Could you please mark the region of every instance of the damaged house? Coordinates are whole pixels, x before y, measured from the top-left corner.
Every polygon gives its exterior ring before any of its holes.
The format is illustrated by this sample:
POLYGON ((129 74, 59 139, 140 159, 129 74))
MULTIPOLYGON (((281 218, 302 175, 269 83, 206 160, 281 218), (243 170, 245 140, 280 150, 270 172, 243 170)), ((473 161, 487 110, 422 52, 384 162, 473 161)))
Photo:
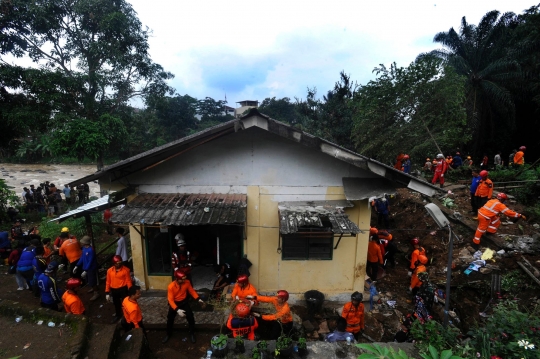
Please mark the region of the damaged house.
POLYGON ((129 226, 134 272, 146 289, 165 289, 171 280, 171 253, 175 248, 174 236, 182 232, 192 257, 198 265, 193 268, 194 287, 211 287, 214 276, 210 265, 219 262, 237 266, 244 256, 251 262, 250 281, 262 292, 273 292, 280 289, 287 289, 293 297, 315 288, 332 297, 363 289, 370 223, 370 206, 367 198, 394 192, 396 187, 406 187, 431 197, 438 190, 429 184, 388 166, 296 129, 251 109, 244 117, 216 126, 108 166, 93 174, 77 180, 73 184, 98 180, 102 193, 127 193, 127 205, 113 209, 113 222, 129 226))

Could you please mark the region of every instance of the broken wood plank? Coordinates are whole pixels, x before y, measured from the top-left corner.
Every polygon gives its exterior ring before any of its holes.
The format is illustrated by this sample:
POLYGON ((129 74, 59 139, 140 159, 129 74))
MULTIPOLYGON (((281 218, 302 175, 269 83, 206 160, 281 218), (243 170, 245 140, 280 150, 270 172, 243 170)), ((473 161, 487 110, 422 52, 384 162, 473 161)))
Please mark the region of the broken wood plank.
POLYGON ((526 273, 527 274, 539 285, 540 285, 540 281, 539 279, 535 277, 533 273, 529 271, 524 264, 518 261, 517 262, 517 263, 526 273))

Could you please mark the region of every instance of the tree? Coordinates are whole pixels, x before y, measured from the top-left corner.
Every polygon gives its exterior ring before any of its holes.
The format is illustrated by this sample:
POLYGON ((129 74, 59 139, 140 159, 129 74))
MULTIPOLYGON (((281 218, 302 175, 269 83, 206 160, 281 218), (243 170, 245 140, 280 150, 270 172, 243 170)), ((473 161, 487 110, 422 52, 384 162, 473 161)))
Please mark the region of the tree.
MULTIPOLYGON (((165 81, 172 78, 172 74, 165 72, 161 66, 153 62, 148 53, 148 30, 143 28, 130 4, 122 0, 2 0, 0 10, 0 55, 11 54, 17 57, 28 57, 40 68, 20 68, 20 88, 11 87, 13 91, 25 90, 29 96, 44 97, 44 101, 54 101, 53 131, 68 131, 91 127, 100 128, 99 122, 118 111, 130 100, 138 96, 146 97, 150 94, 173 93, 165 81), (49 90, 42 94, 31 91, 37 89, 27 73, 34 73, 40 71, 44 82, 49 82, 49 90), (82 126, 63 125, 66 118, 84 122, 82 126)), ((104 141, 88 152, 98 160, 98 169, 103 165, 103 156, 111 141, 104 141)), ((126 130, 121 126, 108 128, 109 134, 116 131, 116 137, 126 130)), ((68 151, 63 145, 59 147, 68 151)))
POLYGON ((472 143, 474 152, 484 151, 491 138, 495 138, 497 130, 508 131, 508 127, 513 128, 515 117, 515 109, 513 97, 507 87, 519 79, 521 75, 519 63, 508 55, 511 38, 511 31, 517 26, 518 22, 514 13, 506 13, 501 15, 498 11, 490 11, 483 17, 478 25, 469 24, 463 16, 459 34, 452 28, 447 32, 440 32, 434 37, 434 41, 443 45, 445 49, 432 51, 429 55, 435 55, 442 59, 455 68, 456 73, 466 77, 466 105, 469 125, 473 132, 472 143))
POLYGON ((401 152, 410 154, 413 160, 436 153, 437 149, 433 137, 441 148, 452 149, 460 147, 471 138, 466 125, 466 115, 463 108, 464 96, 464 78, 456 74, 452 67, 442 65, 442 61, 433 57, 424 57, 412 63, 407 67, 399 67, 394 63, 388 68, 382 65, 373 71, 378 75, 376 79, 359 88, 353 99, 354 119, 353 137, 358 152, 385 162, 393 161, 396 155, 401 152))
POLYGON ((185 96, 178 95, 171 97, 157 97, 152 99, 149 103, 149 110, 154 111, 157 120, 155 124, 156 135, 161 138, 166 142, 169 142, 187 136, 193 129, 197 128, 198 121, 196 117, 198 105, 199 102, 194 98, 186 94, 185 96))
POLYGON ((290 124, 294 126, 298 123, 298 116, 297 109, 295 103, 291 102, 290 98, 286 97, 279 99, 273 98, 265 98, 261 103, 259 107, 259 111, 264 114, 274 119, 290 124))

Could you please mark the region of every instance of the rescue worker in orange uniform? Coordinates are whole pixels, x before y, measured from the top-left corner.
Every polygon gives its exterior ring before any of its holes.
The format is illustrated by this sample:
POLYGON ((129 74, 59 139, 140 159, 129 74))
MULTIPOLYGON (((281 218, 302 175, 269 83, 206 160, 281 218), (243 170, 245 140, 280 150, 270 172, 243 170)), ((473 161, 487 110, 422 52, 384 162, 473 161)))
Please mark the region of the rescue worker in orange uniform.
POLYGON ((444 184, 445 180, 444 179, 444 175, 447 171, 448 167, 448 163, 445 160, 443 155, 438 153, 437 158, 437 162, 432 180, 432 184, 435 185, 438 181, 440 184, 440 188, 442 188, 444 184))
POLYGON ((525 146, 521 146, 514 156, 513 161, 514 165, 524 165, 524 153, 526 149, 526 147, 525 146))
POLYGON ((345 304, 342 311, 341 315, 347 322, 346 331, 353 334, 357 341, 359 336, 365 329, 364 318, 364 306, 362 302, 363 300, 363 294, 356 291, 351 296, 351 301, 345 304))
POLYGON ((432 170, 432 163, 430 159, 431 158, 426 158, 426 161, 423 167, 423 170, 426 172, 431 172, 432 170))
POLYGON ((422 272, 426 272, 427 270, 425 265, 428 263, 428 259, 424 254, 423 256, 422 254, 418 256, 418 259, 416 263, 416 269, 415 269, 413 274, 412 274, 410 286, 408 290, 411 293, 416 294, 416 293, 422 284, 422 281, 420 280, 418 275, 422 272))
POLYGON ((413 272, 416 268, 416 265, 420 255, 426 255, 426 252, 424 248, 420 246, 418 238, 413 238, 410 243, 414 248, 414 249, 411 255, 411 260, 408 273, 408 276, 412 276, 413 272))
POLYGON ((192 287, 191 282, 187 278, 186 268, 181 268, 174 272, 174 280, 168 285, 167 292, 168 303, 167 328, 167 334, 162 341, 162 343, 166 343, 172 335, 175 318, 178 314, 181 318, 185 317, 188 323, 191 342, 195 343, 196 339, 194 334, 195 330, 195 321, 192 309, 189 304, 189 296, 190 296, 201 304, 203 308, 206 306, 204 302, 198 295, 192 287))
POLYGON ((257 291, 255 287, 249 283, 248 275, 243 274, 238 276, 237 281, 234 287, 232 292, 232 296, 233 300, 245 301, 246 299, 251 300, 257 296, 257 291))
POLYGON ((504 203, 509 197, 503 193, 499 193, 496 199, 489 200, 484 206, 479 209, 478 214, 478 225, 472 245, 474 249, 479 249, 480 241, 481 237, 486 231, 490 233, 496 233, 501 223, 499 214, 503 214, 508 217, 517 219, 521 218, 526 221, 525 216, 511 210, 504 205, 504 203))
MULTIPOLYGON (((76 238, 72 237, 73 238, 68 238, 64 240, 59 249, 59 255, 66 257, 69 264, 69 273, 73 273, 74 277, 80 278, 82 270, 74 270, 77 266, 78 261, 82 255, 82 249, 80 244, 76 238)), ((61 236, 67 237, 69 233, 61 233, 61 236)))
POLYGON ((383 258, 383 266, 385 267, 388 265, 393 268, 395 267, 395 253, 397 252, 397 248, 395 242, 392 235, 388 231, 384 230, 380 230, 377 234, 379 241, 384 247, 384 254, 382 250, 381 251, 383 258))
POLYGON ((400 153, 396 158, 396 162, 394 166, 394 168, 401 171, 403 166, 402 167, 402 162, 404 158, 405 155, 402 153, 400 153))
POLYGON ((146 337, 146 331, 143 322, 142 312, 140 307, 137 301, 141 296, 141 291, 139 286, 134 285, 129 288, 128 293, 128 297, 125 298, 122 303, 123 317, 121 321, 121 325, 123 329, 127 332, 135 328, 142 328, 146 337))
POLYGON ((106 284, 105 293, 107 302, 113 302, 115 309, 115 316, 111 322, 114 323, 121 319, 123 314, 122 307, 122 302, 128 295, 128 289, 132 286, 132 282, 129 268, 123 265, 123 261, 121 255, 115 255, 113 258, 113 266, 108 269, 106 276, 106 284))
POLYGON ((372 235, 369 242, 368 246, 367 263, 367 273, 370 277, 372 281, 376 281, 378 272, 379 264, 382 265, 383 261, 382 253, 378 241, 378 235, 372 235))
POLYGON ((82 283, 80 278, 70 278, 66 283, 66 292, 62 296, 62 300, 66 313, 70 313, 76 315, 81 315, 85 313, 85 308, 80 298, 77 293, 78 289, 80 288, 82 283))
POLYGON ((258 327, 257 319, 250 315, 250 306, 244 303, 238 303, 236 306, 234 311, 235 315, 232 313, 230 314, 227 323, 227 327, 232 331, 234 339, 238 336, 246 336, 248 340, 255 340, 255 331, 258 327))
MULTIPOLYGON (((479 174, 481 178, 478 184, 477 188, 475 192, 475 198, 476 208, 480 208, 486 204, 492 197, 493 193, 493 183, 488 177, 488 171, 482 170, 479 174)), ((477 219, 475 216, 473 219, 477 219)))
POLYGON ((287 302, 289 298, 289 293, 285 290, 278 290, 276 296, 268 297, 270 296, 258 296, 253 298, 264 303, 271 303, 275 309, 275 314, 266 314, 261 316, 259 313, 253 313, 254 316, 259 317, 259 315, 263 321, 272 321, 273 323, 271 331, 270 339, 276 339, 280 337, 282 330, 285 335, 290 335, 293 325, 293 321, 289 306, 287 302))

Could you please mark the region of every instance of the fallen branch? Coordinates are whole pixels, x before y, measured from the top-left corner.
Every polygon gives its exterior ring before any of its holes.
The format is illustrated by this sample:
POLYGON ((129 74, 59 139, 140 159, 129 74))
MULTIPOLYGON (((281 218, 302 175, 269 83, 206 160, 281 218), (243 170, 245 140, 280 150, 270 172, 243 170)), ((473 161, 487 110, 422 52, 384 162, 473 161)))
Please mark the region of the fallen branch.
POLYGON ((518 261, 517 263, 525 272, 527 274, 539 285, 540 285, 540 280, 534 276, 534 274, 529 271, 524 264, 518 261))

